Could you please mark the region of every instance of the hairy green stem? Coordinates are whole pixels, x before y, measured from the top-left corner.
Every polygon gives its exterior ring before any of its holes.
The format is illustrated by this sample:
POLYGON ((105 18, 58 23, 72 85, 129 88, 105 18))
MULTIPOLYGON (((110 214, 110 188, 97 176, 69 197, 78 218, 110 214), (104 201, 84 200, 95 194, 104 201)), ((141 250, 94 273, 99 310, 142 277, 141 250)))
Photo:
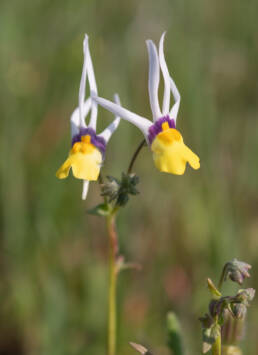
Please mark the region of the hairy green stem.
POLYGON ((118 240, 116 231, 115 220, 116 213, 114 212, 109 216, 107 218, 107 225, 109 240, 109 289, 108 312, 108 355, 115 355, 116 351, 116 294, 117 276, 117 272, 116 261, 118 250, 118 240))

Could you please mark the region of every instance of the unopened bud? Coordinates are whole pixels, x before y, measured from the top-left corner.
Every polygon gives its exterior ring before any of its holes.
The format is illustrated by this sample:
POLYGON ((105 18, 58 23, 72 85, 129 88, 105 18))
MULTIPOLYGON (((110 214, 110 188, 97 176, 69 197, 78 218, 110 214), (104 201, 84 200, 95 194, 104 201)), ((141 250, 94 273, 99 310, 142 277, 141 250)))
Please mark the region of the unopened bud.
POLYGON ((224 273, 224 279, 225 281, 228 277, 229 278, 234 282, 236 282, 241 285, 245 279, 246 278, 250 277, 249 270, 251 269, 251 265, 248 264, 244 262, 239 261, 236 259, 232 260, 234 261, 229 262, 225 265, 223 273, 224 273))
POLYGON ((110 202, 118 197, 118 193, 120 188, 120 184, 119 180, 111 176, 107 176, 107 179, 108 181, 102 184, 101 187, 101 196, 108 197, 109 202, 110 202))
POLYGON ((236 296, 236 300, 246 305, 249 305, 249 301, 250 303, 253 299, 255 295, 255 290, 252 288, 247 288, 249 289, 245 289, 239 290, 236 296))
POLYGON ((241 320, 245 318, 247 310, 246 305, 245 305, 241 303, 235 303, 237 304, 232 304, 230 305, 230 309, 232 313, 233 316, 237 319, 241 319, 241 320))

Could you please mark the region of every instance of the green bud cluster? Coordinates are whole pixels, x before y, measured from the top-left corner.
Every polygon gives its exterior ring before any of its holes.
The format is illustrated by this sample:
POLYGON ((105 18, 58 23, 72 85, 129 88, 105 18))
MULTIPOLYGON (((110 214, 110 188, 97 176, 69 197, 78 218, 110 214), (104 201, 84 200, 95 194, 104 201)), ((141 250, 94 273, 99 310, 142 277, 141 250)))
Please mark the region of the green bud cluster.
MULTIPOLYGON (((228 334, 230 332, 224 332, 225 327, 229 326, 238 321, 241 322, 244 320, 249 306, 255 295, 255 290, 251 288, 243 289, 238 290, 234 296, 223 296, 210 279, 208 279, 207 282, 209 291, 210 291, 212 298, 209 304, 209 312, 199 319, 201 321, 202 327, 203 354, 214 348, 216 342, 221 336, 221 331, 228 334)), ((248 264, 234 259, 234 260, 225 264, 220 281, 220 287, 228 278, 237 283, 242 284, 245 278, 250 276, 248 271, 252 266, 248 264)), ((235 332, 230 340, 233 346, 241 337, 240 332, 235 332)))
POLYGON ((139 177, 134 174, 128 174, 122 173, 121 179, 118 179, 112 176, 107 176, 107 182, 102 184, 101 189, 101 196, 106 197, 109 203, 114 201, 116 206, 125 206, 129 199, 129 195, 136 195, 140 192, 136 188, 136 186, 139 182, 139 177))

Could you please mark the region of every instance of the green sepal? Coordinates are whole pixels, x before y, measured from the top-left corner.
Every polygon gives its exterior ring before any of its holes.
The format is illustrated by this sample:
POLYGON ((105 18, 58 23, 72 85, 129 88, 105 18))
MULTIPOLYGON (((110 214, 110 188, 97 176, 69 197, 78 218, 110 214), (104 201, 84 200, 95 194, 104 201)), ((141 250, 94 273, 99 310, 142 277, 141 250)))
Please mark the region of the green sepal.
POLYGON ((221 294, 214 284, 210 278, 208 278, 207 281, 208 288, 212 295, 212 298, 216 300, 217 299, 218 299, 222 296, 221 294))

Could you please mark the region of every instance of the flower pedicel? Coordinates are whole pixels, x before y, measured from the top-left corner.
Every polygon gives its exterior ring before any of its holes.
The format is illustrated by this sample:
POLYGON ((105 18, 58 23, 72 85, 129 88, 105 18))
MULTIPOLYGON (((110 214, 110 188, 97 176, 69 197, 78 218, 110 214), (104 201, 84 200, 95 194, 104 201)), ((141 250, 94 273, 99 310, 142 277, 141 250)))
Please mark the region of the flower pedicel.
POLYGON ((191 151, 184 143, 181 133, 176 128, 176 121, 180 103, 180 95, 174 82, 170 75, 165 61, 163 48, 164 44, 164 39, 165 33, 162 34, 159 45, 159 55, 154 43, 150 40, 147 41, 147 45, 149 57, 149 82, 148 86, 149 92, 150 104, 153 116, 153 122, 130 111, 104 98, 98 97, 94 91, 91 94, 93 100, 97 103, 118 116, 132 123, 142 131, 148 144, 153 152, 153 157, 155 165, 160 171, 178 175, 184 174, 187 161, 193 169, 199 169, 200 165, 198 156, 191 151), (164 93, 162 111, 160 109, 158 97, 159 80, 160 74, 160 68, 162 72, 164 80, 164 93), (173 107, 169 111, 170 101, 170 90, 175 100, 173 107))

